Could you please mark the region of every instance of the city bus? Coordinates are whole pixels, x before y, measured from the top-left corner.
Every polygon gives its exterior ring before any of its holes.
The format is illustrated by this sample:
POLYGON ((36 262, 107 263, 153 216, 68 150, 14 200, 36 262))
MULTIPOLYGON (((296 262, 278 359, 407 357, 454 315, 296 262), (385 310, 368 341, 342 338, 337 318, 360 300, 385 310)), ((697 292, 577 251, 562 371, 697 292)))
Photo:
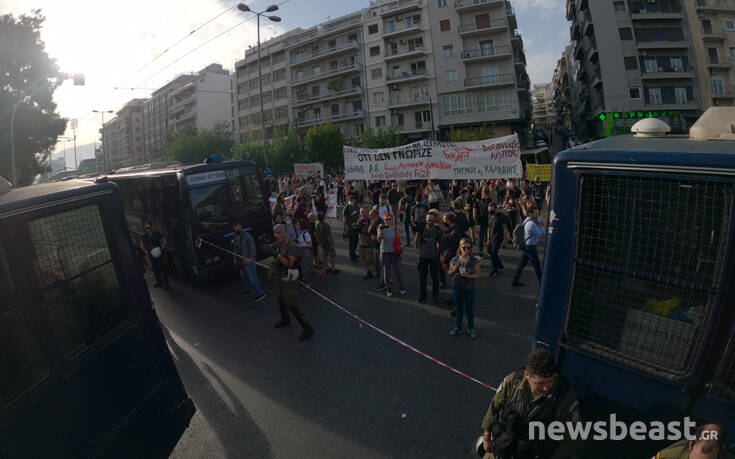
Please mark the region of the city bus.
POLYGON ((125 456, 130 457, 167 457, 192 418, 195 409, 183 386, 167 346, 127 230, 116 185, 98 184, 75 180, 11 189, 7 182, 0 179, 0 322, 0 458, 125 456))
MULTIPOLYGON (((580 398, 582 419, 608 420, 611 413, 624 422, 681 421, 687 415, 697 422, 718 422, 735 435, 735 244, 735 139, 730 124, 735 118, 735 108, 707 111, 691 129, 690 136, 620 136, 592 142, 557 154, 554 158, 552 203, 534 346, 547 348, 557 357, 561 374, 568 378, 580 398)), ((667 441, 630 441, 584 442, 581 457, 651 458, 667 441)))
POLYGON ((131 231, 136 237, 143 234, 145 221, 167 237, 167 262, 182 277, 209 281, 235 269, 231 256, 204 243, 198 250, 194 244, 199 237, 212 243, 229 249, 231 245, 233 222, 240 222, 246 230, 250 231, 256 241, 273 241, 272 220, 269 201, 270 194, 267 190, 255 165, 250 161, 227 161, 214 163, 190 165, 142 166, 121 170, 97 180, 108 180, 118 185, 123 203, 126 220, 131 231))

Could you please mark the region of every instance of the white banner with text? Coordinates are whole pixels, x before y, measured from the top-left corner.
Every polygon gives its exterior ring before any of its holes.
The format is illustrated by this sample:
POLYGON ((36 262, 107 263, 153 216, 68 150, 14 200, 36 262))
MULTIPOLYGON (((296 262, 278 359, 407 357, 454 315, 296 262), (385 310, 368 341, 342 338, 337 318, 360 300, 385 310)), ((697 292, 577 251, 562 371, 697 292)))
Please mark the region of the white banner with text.
POLYGON ((324 177, 324 167, 322 163, 294 163, 294 175, 298 176, 302 176, 319 175, 320 177, 324 177))
POLYGON ((382 149, 367 149, 344 146, 345 179, 350 180, 405 180, 428 179, 461 179, 518 178, 522 177, 521 150, 517 135, 513 135, 479 141, 461 142, 443 142, 428 140, 421 141, 399 147, 382 149))

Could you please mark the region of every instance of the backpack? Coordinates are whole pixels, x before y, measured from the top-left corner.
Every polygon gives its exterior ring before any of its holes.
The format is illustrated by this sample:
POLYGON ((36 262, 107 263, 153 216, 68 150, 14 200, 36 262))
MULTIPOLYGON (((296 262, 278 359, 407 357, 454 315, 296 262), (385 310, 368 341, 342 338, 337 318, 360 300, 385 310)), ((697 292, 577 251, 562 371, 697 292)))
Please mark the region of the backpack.
POLYGON ((423 204, 419 204, 414 206, 412 210, 413 221, 415 222, 416 226, 420 225, 426 221, 426 216, 428 212, 427 208, 423 204))
POLYGON ((516 225, 513 231, 512 238, 512 244, 517 250, 521 250, 525 249, 526 244, 525 243, 525 232, 524 228, 525 224, 529 219, 527 218, 521 223, 516 225))

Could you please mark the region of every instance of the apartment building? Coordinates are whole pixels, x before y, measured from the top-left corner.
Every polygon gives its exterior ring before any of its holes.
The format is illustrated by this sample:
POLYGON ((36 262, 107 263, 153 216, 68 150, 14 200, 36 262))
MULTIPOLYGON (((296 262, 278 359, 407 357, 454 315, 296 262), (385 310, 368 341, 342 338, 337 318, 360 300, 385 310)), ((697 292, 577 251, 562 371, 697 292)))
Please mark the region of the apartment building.
POLYGON ((537 84, 533 85, 531 93, 532 101, 532 118, 534 129, 540 129, 545 131, 556 123, 556 114, 554 109, 552 85, 549 82, 544 84, 537 84))
POLYGON ((142 161, 144 157, 143 126, 142 118, 143 106, 147 99, 131 99, 117 112, 115 117, 103 125, 102 139, 105 170, 133 165, 142 161))
POLYGON ((567 46, 561 57, 557 62, 552 81, 552 104, 555 114, 555 125, 566 129, 571 132, 573 125, 574 115, 576 109, 572 95, 572 81, 573 83, 572 69, 570 63, 572 50, 571 46, 567 46))
POLYGON ((692 39, 696 57, 694 68, 701 84, 701 102, 703 110, 711 106, 732 105, 735 100, 735 0, 691 0, 686 9, 689 21, 692 26, 692 39))
MULTIPOLYGON (((669 123, 674 132, 685 132, 701 113, 702 107, 700 84, 692 64, 696 59, 691 29, 688 17, 679 0, 615 0, 611 1, 567 0, 567 19, 571 21, 570 33, 573 61, 574 90, 573 97, 577 100, 578 110, 575 117, 579 125, 577 131, 582 138, 596 138, 602 135, 603 123, 598 115, 607 112, 631 113, 650 112, 669 123)), ((625 116, 616 121, 616 128, 625 131, 638 119, 625 116)))
MULTIPOLYGON (((410 141, 434 137, 445 137, 451 127, 462 128, 493 124, 497 136, 519 131, 525 133, 530 115, 530 96, 522 41, 510 3, 504 0, 381 0, 371 2, 369 8, 305 29, 294 29, 261 45, 261 67, 263 74, 265 130, 290 123, 303 133, 312 126, 328 122, 339 127, 345 137, 357 137, 363 129, 395 127, 410 141)), ((261 128, 256 48, 251 48, 236 65, 238 109, 241 136, 258 135, 261 128)))
POLYGON ((166 136, 169 131, 169 95, 195 78, 191 73, 178 76, 152 93, 150 98, 145 101, 143 111, 144 149, 146 160, 150 161, 163 158, 166 136))
POLYGON ((168 94, 168 125, 169 133, 187 129, 210 129, 219 123, 226 123, 231 130, 235 132, 234 115, 235 99, 234 80, 229 71, 224 69, 221 64, 211 64, 195 74, 192 79, 182 86, 172 90, 168 94))

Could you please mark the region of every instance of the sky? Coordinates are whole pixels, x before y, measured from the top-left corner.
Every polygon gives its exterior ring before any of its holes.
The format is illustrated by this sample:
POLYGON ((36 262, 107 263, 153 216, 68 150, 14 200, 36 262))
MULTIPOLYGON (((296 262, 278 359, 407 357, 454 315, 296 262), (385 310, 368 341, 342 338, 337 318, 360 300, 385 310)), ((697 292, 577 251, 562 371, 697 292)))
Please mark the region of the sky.
MULTIPOLYGON (((233 70, 235 61, 242 59, 246 48, 256 43, 256 26, 254 20, 242 22, 253 16, 232 8, 239 2, 228 0, 129 0, 122 2, 108 0, 0 0, 0 14, 10 13, 16 15, 40 8, 47 19, 41 33, 47 53, 56 60, 63 72, 84 72, 86 81, 85 86, 73 86, 71 81, 65 82, 54 94, 60 116, 78 120, 77 145, 98 142, 101 116, 91 110, 118 110, 128 99, 145 97, 180 73, 194 72, 213 62, 221 63, 225 68, 233 70), (190 33, 221 13, 221 15, 197 31, 190 33)), ((556 63, 569 39, 569 27, 565 17, 565 0, 511 0, 523 38, 527 61, 527 68, 532 84, 550 82, 556 63)), ((281 7, 275 14, 282 18, 281 23, 261 22, 261 41, 297 27, 307 28, 326 20, 344 15, 369 6, 367 0, 254 0, 245 3, 259 12, 275 1, 281 7)), ((61 154, 64 146, 60 140, 54 153, 61 154)), ((68 167, 73 167, 73 155, 69 156, 68 167)), ((105 121, 115 115, 105 113, 105 121)), ((69 129, 65 136, 73 136, 69 129)))

